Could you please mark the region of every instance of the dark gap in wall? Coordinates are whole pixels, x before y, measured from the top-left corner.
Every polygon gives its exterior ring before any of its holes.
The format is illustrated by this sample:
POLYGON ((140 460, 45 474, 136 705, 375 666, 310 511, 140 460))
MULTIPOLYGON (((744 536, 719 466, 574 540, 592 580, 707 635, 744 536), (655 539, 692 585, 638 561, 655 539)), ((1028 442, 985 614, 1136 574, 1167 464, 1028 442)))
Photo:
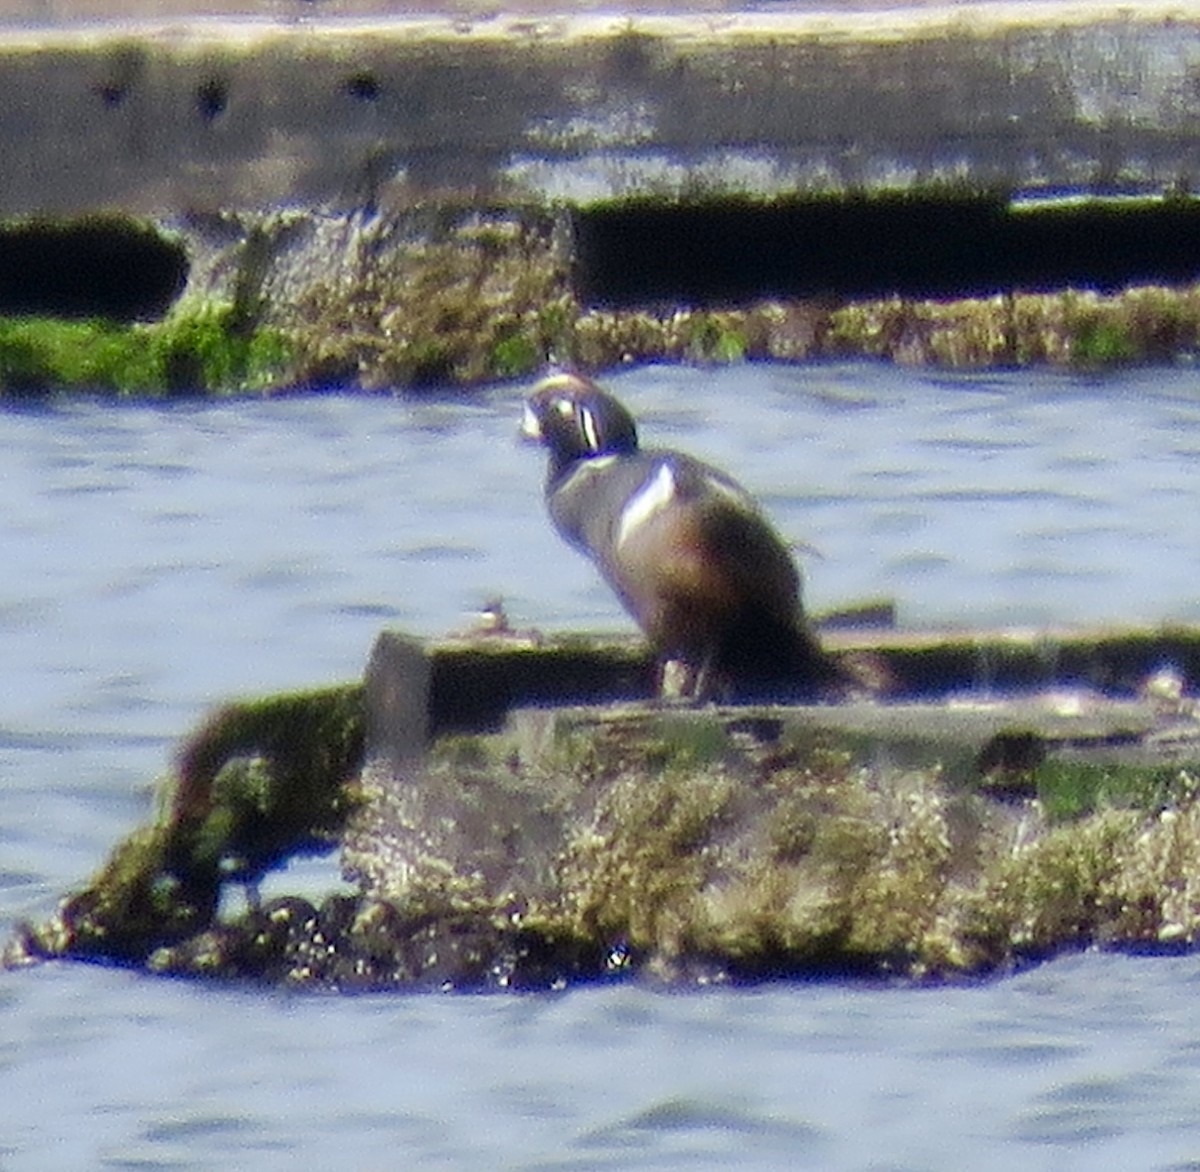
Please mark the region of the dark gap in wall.
POLYGON ((125 219, 96 217, 70 221, 30 221, 0 225, 0 315, 44 315, 71 318, 102 318, 120 322, 157 319, 164 315, 184 288, 188 272, 187 254, 182 244, 165 238, 155 228, 125 219))
POLYGON ((359 70, 346 77, 341 84, 342 91, 350 97, 359 101, 372 102, 378 100, 383 91, 382 85, 376 75, 369 70, 359 70))
POLYGON ((1137 283, 1184 283, 1200 276, 1200 201, 1188 199, 1055 201, 1018 207, 993 197, 860 197, 757 200, 728 198, 685 202, 637 199, 578 209, 572 214, 576 247, 574 283, 585 304, 619 307, 665 303, 697 306, 734 304, 775 297, 946 297, 984 295, 1011 290, 1046 291, 1070 287, 1112 291, 1137 283))

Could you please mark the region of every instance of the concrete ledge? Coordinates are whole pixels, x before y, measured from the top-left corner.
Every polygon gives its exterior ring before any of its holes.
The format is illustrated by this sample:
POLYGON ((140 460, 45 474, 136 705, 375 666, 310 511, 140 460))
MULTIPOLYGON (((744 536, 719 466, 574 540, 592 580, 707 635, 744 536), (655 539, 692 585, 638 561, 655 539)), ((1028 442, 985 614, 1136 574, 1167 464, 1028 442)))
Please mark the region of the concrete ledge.
POLYGON ((946 184, 1001 191, 1187 189, 1200 167, 1200 4, 1080 5, 1049 2, 813 10, 796 13, 524 14, 477 19, 461 16, 329 18, 311 23, 195 18, 6 30, 0 58, 0 150, 10 163, 0 175, 0 214, 77 212, 114 206, 155 214, 221 208, 401 206, 454 193, 476 200, 483 193, 578 201, 632 193, 723 191, 826 193, 921 189, 946 184))
MULTIPOLYGON (((999 4, 815 5, 787 12, 727 12, 711 5, 620 15, 551 11, 536 1, 508 14, 467 8, 393 16, 374 0, 343 0, 251 19, 231 3, 151 21, 133 0, 121 19, 87 23, 82 1, 37 11, 59 21, 9 28, 0 47, 0 218, 0 314, 132 320, 121 370, 109 370, 111 349, 49 327, 0 341, 0 395, 72 384, 124 393, 183 393, 337 385, 396 388, 470 384, 529 375, 549 360, 595 370, 640 360, 801 359, 864 356, 956 366, 1191 360, 1200 339, 1200 202, 1190 196, 1200 165, 1200 4, 999 4), (198 316, 230 358, 204 366, 190 340, 198 316), (154 224, 163 234, 149 261, 127 245, 154 224), (74 220, 119 209, 126 222, 74 220), (171 309, 157 335, 136 328, 171 309), (144 354, 179 351, 164 370, 144 354)), ((23 13, 16 0, 0 0, 0 19, 23 13)))

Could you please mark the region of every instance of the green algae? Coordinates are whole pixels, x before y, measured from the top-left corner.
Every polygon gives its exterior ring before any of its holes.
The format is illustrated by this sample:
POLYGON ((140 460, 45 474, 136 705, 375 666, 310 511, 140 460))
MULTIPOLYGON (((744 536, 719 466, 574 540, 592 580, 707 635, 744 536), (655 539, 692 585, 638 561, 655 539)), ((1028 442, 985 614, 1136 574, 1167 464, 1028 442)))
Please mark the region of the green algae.
POLYGON ((126 396, 235 393, 276 387, 288 376, 290 356, 286 335, 263 321, 262 289, 278 218, 267 217, 249 226, 233 254, 235 272, 227 295, 206 296, 184 291, 190 243, 180 231, 165 231, 147 220, 110 215, 61 219, 17 219, 0 224, 0 241, 17 254, 47 252, 28 282, 32 291, 9 290, 7 304, 29 302, 40 307, 0 318, 0 396, 39 395, 70 388, 126 396), (56 298, 64 304, 61 318, 43 312, 56 298), (80 270, 70 288, 63 288, 62 271, 80 270))
POLYGON ((218 869, 224 875, 252 881, 265 871, 298 853, 329 850, 356 800, 351 784, 362 761, 365 719, 360 686, 348 686, 231 705, 217 711, 183 747, 178 760, 168 822, 187 844, 190 863, 204 872, 218 869))
POLYGON ((1046 816, 1053 824, 1096 812, 1106 807, 1149 810, 1173 807, 1195 795, 1196 782, 1188 771, 1175 766, 1158 766, 1051 759, 1043 763, 1032 773, 1031 784, 1046 816))
MULTIPOLYGON (((121 395, 262 393, 296 387, 346 386, 367 389, 464 386, 529 376, 550 361, 596 371, 640 362, 733 363, 749 360, 800 361, 865 358, 946 368, 1041 366, 1081 369, 1187 360, 1200 349, 1200 285, 1144 285, 1105 295, 1081 288, 1029 293, 1016 288, 989 296, 945 298, 819 296, 757 299, 743 305, 660 304, 619 308, 588 304, 579 293, 569 208, 518 202, 473 203, 467 200, 415 205, 344 221, 340 236, 300 212, 218 218, 217 226, 177 229, 192 250, 205 257, 203 274, 162 320, 130 323, 26 317, 0 319, 0 396, 76 388, 121 395), (211 238, 226 241, 211 261, 211 238)), ((899 202, 920 205, 916 195, 899 202)))
POLYGON ((0 318, 0 397, 39 395, 70 388, 121 396, 154 397, 183 394, 229 394, 270 389, 289 379, 292 352, 286 336, 277 329, 265 326, 247 328, 230 303, 192 304, 181 305, 160 322, 125 325, 103 320, 74 321, 45 317, 0 318))
POLYGON ((266 325, 256 325, 245 317, 236 302, 179 308, 162 323, 140 327, 141 336, 130 341, 144 341, 150 357, 152 381, 144 385, 171 393, 234 393, 259 392, 279 387, 288 377, 294 365, 293 348, 284 332, 266 325))
POLYGON ((1188 360, 1200 344, 1200 286, 1144 285, 1107 295, 1085 290, 1064 290, 1052 293, 1005 293, 989 297, 938 300, 890 298, 857 302, 834 309, 828 316, 825 353, 888 359, 908 365, 959 368, 1036 365, 1079 369, 1188 360))
POLYGON ((279 696, 225 707, 217 712, 184 744, 174 770, 158 784, 154 817, 117 846, 101 869, 81 891, 67 897, 52 920, 41 926, 23 926, 20 949, 27 956, 67 955, 143 963, 152 953, 208 930, 218 912, 222 885, 230 879, 253 885, 263 872, 300 853, 332 850, 339 830, 357 800, 353 785, 361 759, 364 732, 361 687, 353 686, 279 696))
POLYGON ((540 310, 527 303, 493 313, 447 284, 416 307, 397 294, 398 308, 388 315, 360 305, 349 328, 331 325, 338 311, 326 301, 298 338, 300 380, 310 386, 330 380, 375 388, 470 384, 527 375, 548 361, 566 362, 586 370, 602 370, 649 361, 723 365, 747 360, 800 361, 883 359, 905 365, 957 369, 1028 366, 1079 369, 1186 361, 1200 348, 1200 286, 1144 286, 1109 295, 1076 290, 940 300, 892 298, 831 303, 829 299, 760 302, 744 309, 714 310, 680 308, 614 310, 584 307, 556 285, 549 306, 540 310))
POLYGON ((100 321, 77 322, 50 318, 0 318, 0 393, 9 396, 43 394, 58 388, 88 388, 130 393, 147 391, 163 384, 155 379, 155 364, 147 346, 130 346, 131 328, 100 321))

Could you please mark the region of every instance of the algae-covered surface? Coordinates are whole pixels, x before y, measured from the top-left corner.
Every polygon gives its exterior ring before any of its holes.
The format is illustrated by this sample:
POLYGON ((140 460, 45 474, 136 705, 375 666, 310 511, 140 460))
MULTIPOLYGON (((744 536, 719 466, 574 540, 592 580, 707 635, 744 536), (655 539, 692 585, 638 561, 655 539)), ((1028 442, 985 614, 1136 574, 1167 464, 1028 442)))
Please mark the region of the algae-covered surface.
POLYGON ((0 318, 0 397, 23 398, 74 390, 125 397, 154 398, 182 395, 232 395, 283 389, 286 375, 292 370, 289 340, 277 331, 255 327, 243 330, 238 324, 231 305, 214 303, 178 311, 164 321, 127 325, 99 319, 74 320, 46 317, 0 318))
POLYGON ((330 850, 355 800, 353 782, 361 762, 364 727, 361 687, 356 685, 229 705, 215 712, 184 744, 168 775, 158 783, 153 817, 119 844, 88 886, 64 899, 53 919, 40 927, 25 927, 18 951, 33 956, 61 955, 139 965, 147 963, 153 949, 193 937, 215 921, 224 883, 247 884, 253 900, 254 885, 264 871, 296 855, 330 850))
MULTIPOLYGON (((370 891, 370 898, 491 927, 508 942, 482 980, 502 984, 543 980, 555 946, 567 948, 562 979, 629 968, 668 981, 746 980, 823 973, 949 978, 1000 972, 1023 961, 1088 944, 1158 945, 1192 939, 1197 927, 1192 888, 1197 849, 1196 774, 1183 763, 1144 767, 1055 758, 1014 772, 1004 793, 972 766, 971 739, 940 744, 920 712, 908 711, 908 749, 927 735, 923 765, 909 762, 888 738, 829 729, 819 713, 777 709, 675 714, 639 708, 523 713, 501 738, 447 741, 435 754, 427 784, 460 795, 455 820, 407 845, 402 882, 370 891), (538 963, 527 973, 511 950, 518 935, 532 947, 538 963)), ((392 825, 411 830, 425 799, 382 793, 376 799, 395 803, 392 825)))
MULTIPOLYGON (((626 648, 599 649, 595 662, 636 694, 620 701, 511 708, 500 724, 493 709, 477 712, 487 726, 471 730, 468 704, 426 746, 397 753, 384 721, 407 689, 418 726, 440 726, 437 709, 454 690, 454 675, 538 653, 492 641, 473 653, 452 644, 431 653, 432 671, 415 670, 423 652, 409 640, 399 675, 380 652, 398 641, 385 633, 364 684, 268 698, 222 708, 185 742, 160 790, 156 811, 46 923, 21 925, 5 951, 9 966, 54 958, 109 961, 156 973, 348 990, 544 988, 626 976, 683 984, 835 974, 929 980, 972 979, 1087 945, 1170 950, 1191 946, 1200 930, 1200 719, 1176 678, 1154 678, 1139 695, 1056 689, 807 707, 668 708, 635 696, 644 683, 626 648), (266 870, 313 851, 336 852, 354 889, 314 901, 291 895, 259 903, 255 883, 266 870), (432 676, 433 708, 423 717, 418 703, 432 676), (247 900, 221 899, 228 884, 248 888, 247 900)), ((559 660, 558 687, 584 679, 589 648, 577 643, 552 649, 559 660)), ((525 662, 507 695, 529 696, 525 662)))
POLYGON ((717 366, 746 360, 803 361, 867 358, 944 369, 1027 366, 1090 370, 1188 360, 1200 349, 1200 287, 1143 286, 1108 295, 1082 291, 939 300, 893 297, 840 304, 799 300, 763 302, 745 309, 587 310, 553 276, 534 272, 510 289, 476 261, 453 255, 443 259, 453 270, 428 270, 407 282, 395 273, 352 290, 314 289, 285 327, 269 323, 240 328, 229 303, 192 306, 156 323, 127 325, 51 318, 0 318, 0 400, 74 390, 145 399, 176 395, 260 395, 333 386, 368 391, 468 387, 533 375, 551 361, 594 372, 658 361, 717 366))
MULTIPOLYGON (((1104 293, 1081 287, 1031 291, 1018 284, 981 297, 857 296, 834 292, 789 296, 751 294, 727 303, 699 303, 678 292, 627 306, 591 302, 582 288, 570 208, 519 203, 451 201, 410 209, 364 211, 334 217, 304 212, 231 215, 164 226, 164 240, 184 249, 190 269, 184 293, 158 320, 115 321, 98 310, 89 317, 0 316, 0 398, 76 389, 125 396, 262 394, 333 386, 373 391, 472 386, 532 375, 550 362, 595 371, 641 362, 732 363, 747 360, 801 361, 866 358, 945 368, 1033 366, 1081 369, 1188 360, 1200 349, 1200 286, 1141 283, 1104 293)), ((1023 218, 1063 215, 1060 211, 1021 211, 1023 218)), ((816 211, 838 200, 812 200, 816 211)), ((691 214, 706 202, 680 205, 691 214)), ((742 200, 748 208, 772 203, 742 200)))

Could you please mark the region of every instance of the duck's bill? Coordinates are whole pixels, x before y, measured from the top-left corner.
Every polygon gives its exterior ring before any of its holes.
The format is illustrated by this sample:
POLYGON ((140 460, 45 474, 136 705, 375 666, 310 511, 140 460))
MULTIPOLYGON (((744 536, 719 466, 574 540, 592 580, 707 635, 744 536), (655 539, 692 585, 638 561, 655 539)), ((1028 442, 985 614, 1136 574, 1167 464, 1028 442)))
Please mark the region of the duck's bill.
POLYGON ((541 442, 544 436, 539 419, 530 406, 526 403, 518 434, 524 440, 531 442, 541 442))

